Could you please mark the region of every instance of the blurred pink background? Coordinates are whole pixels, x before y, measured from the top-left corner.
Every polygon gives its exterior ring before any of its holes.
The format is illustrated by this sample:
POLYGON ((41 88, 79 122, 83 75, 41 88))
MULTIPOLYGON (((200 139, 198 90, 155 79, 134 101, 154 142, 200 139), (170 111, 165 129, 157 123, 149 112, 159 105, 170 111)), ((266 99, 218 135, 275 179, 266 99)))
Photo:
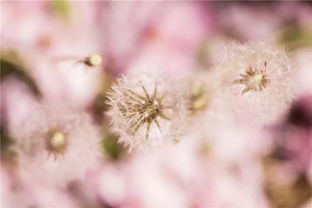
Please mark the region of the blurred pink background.
POLYGON ((55 208, 80 207, 150 207, 263 208, 267 207, 280 208, 312 208, 312 113, 312 6, 311 2, 234 2, 178 1, 53 1, 1 1, 1 207, 8 208, 33 207, 55 208), (105 104, 106 94, 114 81, 133 66, 145 66, 178 76, 189 76, 209 72, 223 58, 227 44, 234 41, 242 43, 264 40, 274 41, 288 52, 294 61, 298 86, 291 109, 276 122, 261 126, 230 116, 207 117, 208 112, 190 126, 184 139, 176 145, 145 153, 128 152, 109 131, 109 123, 104 113, 107 108, 105 104), (43 152, 36 146, 43 130, 51 125, 60 125, 78 142, 70 156, 47 162, 43 152), (18 158, 15 138, 31 138, 29 144, 24 142, 33 157, 18 158), (92 54, 100 54, 103 62, 96 66, 88 66, 84 61, 92 54))

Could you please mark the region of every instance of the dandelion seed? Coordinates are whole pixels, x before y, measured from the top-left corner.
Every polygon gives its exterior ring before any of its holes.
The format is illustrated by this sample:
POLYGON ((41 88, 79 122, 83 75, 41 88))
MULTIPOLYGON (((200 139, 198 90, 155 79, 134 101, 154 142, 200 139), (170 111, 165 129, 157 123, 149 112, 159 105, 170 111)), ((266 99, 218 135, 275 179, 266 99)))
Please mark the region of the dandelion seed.
POLYGON ((174 83, 168 76, 164 77, 157 73, 144 70, 134 70, 129 72, 126 76, 119 80, 112 88, 113 89, 109 96, 109 100, 110 109, 108 113, 112 122, 112 129, 120 136, 119 141, 130 147, 130 151, 133 148, 141 150, 146 150, 151 147, 155 147, 174 140, 178 138, 182 134, 187 114, 185 100, 180 92, 175 87, 174 83))
POLYGON ((58 57, 54 58, 54 61, 57 63, 73 62, 77 64, 82 64, 88 67, 94 67, 99 66, 102 62, 103 61, 101 55, 97 54, 92 54, 86 57, 80 57, 70 56, 58 57))
POLYGON ((89 56, 84 59, 83 62, 84 64, 90 67, 92 67, 100 65, 102 62, 102 57, 98 54, 93 54, 89 56))

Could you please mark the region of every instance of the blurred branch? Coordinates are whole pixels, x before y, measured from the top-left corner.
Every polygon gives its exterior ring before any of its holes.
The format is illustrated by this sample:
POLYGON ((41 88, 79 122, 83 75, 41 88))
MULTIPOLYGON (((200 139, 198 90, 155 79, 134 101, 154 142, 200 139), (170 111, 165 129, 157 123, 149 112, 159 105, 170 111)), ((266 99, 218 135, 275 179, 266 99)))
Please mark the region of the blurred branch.
POLYGON ((10 76, 13 76, 17 78, 26 84, 30 89, 36 96, 41 96, 41 94, 34 80, 26 73, 22 67, 16 64, 3 59, 0 60, 1 70, 1 82, 5 79, 10 76))

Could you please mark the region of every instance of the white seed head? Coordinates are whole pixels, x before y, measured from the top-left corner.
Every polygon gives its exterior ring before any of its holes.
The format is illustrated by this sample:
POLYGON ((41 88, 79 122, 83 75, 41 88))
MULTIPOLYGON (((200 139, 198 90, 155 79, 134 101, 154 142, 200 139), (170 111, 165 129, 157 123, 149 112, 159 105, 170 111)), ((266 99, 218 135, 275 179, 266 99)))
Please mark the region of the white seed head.
POLYGON ((217 68, 217 73, 219 73, 219 85, 222 89, 223 95, 226 105, 241 117, 257 118, 258 121, 268 123, 275 121, 287 110, 293 97, 295 83, 294 76, 295 70, 287 53, 282 49, 272 42, 257 42, 259 43, 237 44, 232 44, 227 48, 225 57, 223 61, 217 68))
POLYGON ((184 128, 187 118, 187 109, 184 98, 179 90, 175 86, 175 82, 168 76, 163 76, 159 73, 152 71, 136 69, 137 70, 130 70, 128 74, 122 78, 112 87, 112 91, 109 95, 109 101, 110 109, 108 113, 112 123, 112 129, 120 136, 119 141, 130 147, 130 150, 135 149, 144 151, 152 147, 160 146, 166 143, 179 140, 184 128))
POLYGON ((42 104, 36 110, 29 118, 29 119, 21 124, 20 131, 14 135, 15 146, 18 157, 18 161, 21 168, 26 174, 36 178, 36 180, 42 181, 56 185, 65 186, 70 181, 83 178, 87 170, 97 164, 100 153, 99 143, 100 139, 98 129, 92 122, 91 118, 87 114, 74 112, 68 109, 59 109, 52 106, 42 104))

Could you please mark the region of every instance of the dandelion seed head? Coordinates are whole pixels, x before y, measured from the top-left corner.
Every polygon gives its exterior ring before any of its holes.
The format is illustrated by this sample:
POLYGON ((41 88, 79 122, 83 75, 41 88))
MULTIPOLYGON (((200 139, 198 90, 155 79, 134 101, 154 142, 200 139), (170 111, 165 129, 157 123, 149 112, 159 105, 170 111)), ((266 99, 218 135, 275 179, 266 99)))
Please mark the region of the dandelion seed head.
POLYGON ((109 96, 109 100, 110 109, 108 114, 111 119, 113 131, 119 135, 119 141, 128 146, 130 150, 135 149, 144 151, 153 147, 157 147, 177 139, 178 140, 183 131, 186 120, 187 112, 185 100, 181 92, 179 92, 170 76, 162 76, 160 72, 150 71, 143 69, 132 69, 112 87, 112 91, 109 96))
POLYGON ((83 178, 86 171, 90 168, 96 166, 100 157, 99 138, 99 133, 97 128, 92 123, 91 119, 87 114, 74 112, 68 109, 57 109, 45 104, 39 106, 27 121, 20 127, 20 131, 15 133, 14 138, 15 148, 17 152, 19 165, 21 169, 26 176, 36 177, 38 181, 60 186, 65 186, 69 181, 83 178))
POLYGON ((296 84, 295 76, 296 70, 292 64, 288 54, 283 49, 272 42, 253 42, 255 43, 240 44, 234 43, 227 47, 224 59, 217 68, 217 73, 219 73, 219 85, 222 89, 224 102, 230 111, 242 118, 248 120, 252 120, 257 117, 257 122, 265 123, 267 124, 278 120, 288 110, 293 97, 296 84))

